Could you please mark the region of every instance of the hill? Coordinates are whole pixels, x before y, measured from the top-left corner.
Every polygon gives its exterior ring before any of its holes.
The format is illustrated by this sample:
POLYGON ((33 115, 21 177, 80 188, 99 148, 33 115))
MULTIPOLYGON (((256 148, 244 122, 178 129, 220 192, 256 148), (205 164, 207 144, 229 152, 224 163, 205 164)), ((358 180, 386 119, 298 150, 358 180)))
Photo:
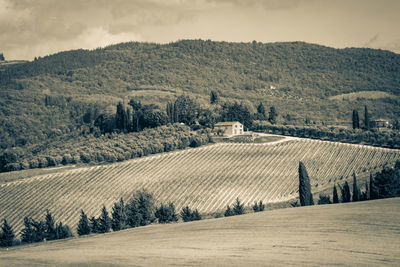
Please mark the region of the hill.
POLYGON ((0 251, 0 265, 54 265, 58 266, 71 265, 97 265, 101 266, 114 265, 165 266, 175 265, 194 266, 303 266, 337 265, 350 266, 397 266, 400 260, 398 253, 400 245, 400 198, 352 203, 284 209, 232 217, 169 225, 155 225, 102 235, 13 248, 8 251, 0 251))
POLYGON ((355 172, 359 178, 366 176, 381 169, 384 164, 392 164, 400 158, 400 154, 397 150, 303 139, 290 139, 285 142, 281 140, 269 143, 253 144, 220 143, 193 149, 172 152, 145 157, 114 164, 72 169, 62 169, 58 172, 53 172, 20 180, 0 183, 0 218, 6 218, 18 233, 22 228, 24 216, 40 219, 48 208, 57 219, 73 228, 77 225, 81 208, 89 217, 98 215, 103 204, 110 210, 113 204, 122 197, 127 201, 138 189, 145 189, 153 194, 157 201, 163 203, 173 202, 178 211, 187 205, 204 213, 212 213, 223 212, 227 205, 232 204, 238 196, 245 206, 261 200, 265 203, 270 203, 294 200, 298 195, 298 165, 300 160, 304 162, 310 177, 313 193, 332 188, 334 183, 341 184, 355 172))
POLYGON ((338 49, 300 42, 284 43, 235 43, 194 40, 184 40, 168 44, 140 43, 124 43, 90 51, 86 50, 67 51, 37 59, 28 63, 0 66, 0 146, 4 148, 12 146, 21 146, 70 135, 81 131, 84 115, 90 107, 96 106, 101 110, 122 100, 133 98, 158 105, 164 110, 166 102, 183 93, 194 97, 203 106, 208 107, 210 90, 218 91, 223 101, 239 100, 251 105, 263 102, 265 107, 276 106, 279 116, 277 120, 291 124, 302 124, 306 118, 317 123, 346 124, 351 120, 351 113, 354 108, 368 105, 372 117, 380 118, 397 119, 400 113, 400 55, 388 51, 356 48, 338 49), (391 96, 378 99, 332 100, 328 97, 360 91, 381 91, 391 96))

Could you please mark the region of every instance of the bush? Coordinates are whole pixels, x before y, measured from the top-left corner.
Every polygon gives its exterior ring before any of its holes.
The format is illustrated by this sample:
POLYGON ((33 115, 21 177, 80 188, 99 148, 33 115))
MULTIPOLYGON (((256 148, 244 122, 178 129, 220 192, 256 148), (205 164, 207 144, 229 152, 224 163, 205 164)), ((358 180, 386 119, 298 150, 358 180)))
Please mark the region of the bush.
POLYGON ((258 204, 255 200, 253 207, 252 207, 254 212, 257 212, 264 211, 265 207, 265 206, 261 200, 260 200, 258 204))
POLYGON ((318 204, 321 205, 327 204, 331 204, 330 196, 328 195, 320 194, 319 197, 318 204))
POLYGON ((197 209, 196 210, 192 212, 190 208, 187 206, 183 208, 180 214, 183 221, 186 222, 198 220, 201 220, 201 217, 197 209))

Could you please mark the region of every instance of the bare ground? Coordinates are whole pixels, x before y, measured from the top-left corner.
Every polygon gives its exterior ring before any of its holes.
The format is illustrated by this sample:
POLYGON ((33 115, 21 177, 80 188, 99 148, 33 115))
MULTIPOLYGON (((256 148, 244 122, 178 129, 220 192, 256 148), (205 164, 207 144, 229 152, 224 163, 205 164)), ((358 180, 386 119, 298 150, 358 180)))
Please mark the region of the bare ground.
POLYGON ((391 199, 344 204, 283 209, 226 218, 213 219, 196 222, 165 225, 153 225, 119 232, 18 247, 0 251, 0 266, 33 265, 57 266, 61 265, 98 266, 122 265, 137 266, 204 266, 227 265, 244 266, 319 266, 323 265, 336 266, 400 266, 400 198, 391 199))

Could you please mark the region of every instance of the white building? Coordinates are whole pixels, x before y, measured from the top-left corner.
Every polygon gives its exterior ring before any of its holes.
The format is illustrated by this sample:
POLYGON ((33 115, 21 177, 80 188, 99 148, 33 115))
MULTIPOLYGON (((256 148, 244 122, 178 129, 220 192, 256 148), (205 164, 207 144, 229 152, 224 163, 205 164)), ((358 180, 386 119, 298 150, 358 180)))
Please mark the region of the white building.
POLYGON ((240 122, 236 121, 234 122, 220 122, 214 125, 214 129, 218 132, 223 132, 223 135, 229 136, 236 135, 240 135, 244 133, 243 125, 240 122))

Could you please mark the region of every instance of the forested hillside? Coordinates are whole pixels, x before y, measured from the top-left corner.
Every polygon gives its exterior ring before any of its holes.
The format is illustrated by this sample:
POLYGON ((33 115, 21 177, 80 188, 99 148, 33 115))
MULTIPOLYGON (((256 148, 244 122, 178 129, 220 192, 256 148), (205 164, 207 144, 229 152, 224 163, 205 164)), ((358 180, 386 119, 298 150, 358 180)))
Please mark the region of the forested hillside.
POLYGON ((203 108, 209 106, 210 91, 218 92, 221 101, 240 101, 254 109, 261 101, 268 110, 272 105, 276 108, 279 122, 301 125, 304 121, 329 124, 344 124, 351 121, 351 110, 367 105, 373 118, 383 117, 389 119, 398 118, 400 113, 400 55, 388 51, 367 49, 337 49, 299 42, 291 43, 233 43, 196 40, 185 40, 163 45, 150 43, 124 43, 90 51, 80 50, 63 52, 26 63, 0 66, 0 144, 2 149, 55 139, 72 138, 85 132, 85 115, 95 107, 114 114, 116 104, 120 101, 127 103, 132 97, 146 104, 154 103, 159 110, 165 111, 166 104, 182 94, 194 97, 203 108), (387 93, 380 98, 333 99, 328 97, 360 91, 379 91, 387 93))

